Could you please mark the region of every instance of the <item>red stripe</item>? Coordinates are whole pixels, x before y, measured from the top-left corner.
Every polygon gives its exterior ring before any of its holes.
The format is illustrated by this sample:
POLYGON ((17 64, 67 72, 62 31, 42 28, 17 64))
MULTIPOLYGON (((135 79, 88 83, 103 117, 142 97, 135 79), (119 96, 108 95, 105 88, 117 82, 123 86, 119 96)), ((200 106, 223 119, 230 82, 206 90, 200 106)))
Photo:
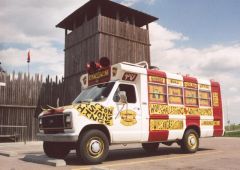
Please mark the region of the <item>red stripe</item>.
MULTIPOLYGON (((149 142, 160 141, 167 141, 168 139, 169 134, 169 130, 165 130, 151 131, 149 129, 149 136, 148 140, 149 142)), ((169 119, 169 115, 150 115, 150 120, 158 119, 167 120, 169 119)))
MULTIPOLYGON (((150 130, 150 120, 153 119, 159 119, 168 120, 169 118, 170 117, 166 114, 167 115, 160 115, 154 114, 156 115, 150 115, 149 122, 149 135, 148 140, 149 142, 162 141, 166 141, 168 140, 169 132, 168 130, 151 131, 150 130)), ((156 76, 164 78, 166 78, 166 73, 161 71, 155 70, 147 70, 148 76, 156 76)), ((149 99, 148 100, 149 102, 149 99)))
POLYGON ((161 77, 166 78, 166 73, 158 70, 152 70, 148 69, 147 72, 148 76, 157 76, 161 77))
POLYGON ((198 83, 197 78, 192 77, 188 76, 183 76, 183 81, 185 82, 198 83))
POLYGON ((151 131, 149 132, 149 136, 148 140, 149 142, 160 141, 166 141, 168 140, 169 132, 168 130, 162 130, 160 131, 151 131))
POLYGON ((212 94, 213 93, 218 93, 219 106, 217 107, 213 106, 213 113, 214 121, 220 121, 220 125, 215 125, 214 127, 214 131, 213 136, 222 136, 223 134, 223 120, 222 103, 220 87, 220 84, 216 82, 211 81, 212 94))
POLYGON ((200 115, 186 115, 186 127, 193 126, 201 127, 200 126, 200 115))

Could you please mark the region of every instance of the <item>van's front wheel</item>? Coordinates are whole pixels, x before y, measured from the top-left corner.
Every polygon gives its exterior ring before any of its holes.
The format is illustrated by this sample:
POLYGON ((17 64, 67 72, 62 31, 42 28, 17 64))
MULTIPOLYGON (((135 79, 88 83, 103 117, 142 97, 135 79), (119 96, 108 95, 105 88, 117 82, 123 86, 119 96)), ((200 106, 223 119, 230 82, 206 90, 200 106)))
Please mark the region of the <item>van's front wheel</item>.
POLYGON ((109 144, 108 140, 106 136, 102 131, 98 130, 90 130, 81 135, 78 142, 77 153, 86 164, 97 164, 103 162, 106 158, 108 154, 109 148, 109 144))

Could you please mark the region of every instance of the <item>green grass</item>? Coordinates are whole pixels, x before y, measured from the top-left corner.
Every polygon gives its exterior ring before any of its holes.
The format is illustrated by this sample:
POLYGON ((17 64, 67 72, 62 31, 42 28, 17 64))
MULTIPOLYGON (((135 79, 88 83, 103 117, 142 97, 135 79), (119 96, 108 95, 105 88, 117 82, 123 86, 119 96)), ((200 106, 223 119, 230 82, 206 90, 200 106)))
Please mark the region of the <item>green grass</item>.
POLYGON ((239 125, 231 124, 233 125, 225 126, 225 130, 228 131, 232 131, 239 130, 240 132, 240 123, 239 125))
POLYGON ((225 132, 224 136, 227 137, 240 137, 240 131, 235 131, 237 132, 225 132))

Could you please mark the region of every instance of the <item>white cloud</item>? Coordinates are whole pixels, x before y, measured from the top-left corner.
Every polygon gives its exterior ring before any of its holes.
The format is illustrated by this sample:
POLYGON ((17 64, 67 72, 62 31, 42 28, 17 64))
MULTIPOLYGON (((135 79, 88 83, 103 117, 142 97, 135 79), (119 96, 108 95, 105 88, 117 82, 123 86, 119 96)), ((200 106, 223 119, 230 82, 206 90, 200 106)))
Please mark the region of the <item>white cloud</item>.
POLYGON ((40 47, 44 45, 49 45, 53 41, 57 41, 63 43, 64 39, 64 31, 61 29, 56 29, 55 25, 83 4, 89 0, 68 0, 67 2, 64 0, 38 1, 39 0, 2 0, 0 3, 0 37, 1 43, 22 43, 27 44, 33 47, 40 47))
MULTIPOLYGON (((35 48, 30 50, 30 54, 31 58, 30 67, 31 74, 38 73, 45 75, 49 74, 52 76, 56 75, 63 76, 64 67, 63 52, 59 52, 56 48, 50 47, 45 47, 41 48, 35 48)), ((17 71, 20 68, 22 71, 24 67, 26 71, 27 69, 27 52, 29 51, 12 48, 8 48, 10 49, 1 50, 0 53, 0 61, 5 64, 4 65, 5 67, 13 69, 17 71)))
POLYGON ((31 51, 31 61, 30 68, 32 73, 38 73, 56 75, 63 75, 64 52, 53 44, 57 43, 63 46, 64 40, 64 30, 55 27, 59 22, 75 10, 88 1, 89 0, 67 0, 69 1, 61 0, 41 1, 35 0, 0 0, 0 43, 14 45, 14 47, 4 49, 0 49, 0 60, 5 68, 6 67, 8 71, 25 71, 27 66, 26 63, 27 52, 30 47, 31 51), (23 45, 26 49, 18 48, 23 45))
POLYGON ((175 45, 177 41, 184 41, 189 39, 184 35, 167 29, 156 23, 150 24, 150 40, 152 45, 151 48, 151 62, 155 65, 160 67, 160 69, 177 73, 188 74, 199 77, 210 79, 214 79, 217 81, 219 81, 222 87, 223 103, 225 114, 228 110, 231 122, 240 122, 239 114, 240 96, 239 98, 240 90, 240 81, 239 77, 240 73, 240 44, 238 43, 230 46, 218 44, 213 45, 209 47, 203 49, 199 49, 190 47, 182 48, 176 47, 175 45), (228 109, 226 108, 228 102, 228 109))
POLYGON ((152 50, 154 51, 159 50, 159 47, 161 50, 170 49, 168 48, 173 48, 175 44, 175 41, 179 41, 177 40, 184 41, 189 39, 189 38, 180 33, 172 31, 170 31, 166 28, 160 25, 155 22, 150 24, 151 43, 151 44, 155 44, 152 46, 152 50))

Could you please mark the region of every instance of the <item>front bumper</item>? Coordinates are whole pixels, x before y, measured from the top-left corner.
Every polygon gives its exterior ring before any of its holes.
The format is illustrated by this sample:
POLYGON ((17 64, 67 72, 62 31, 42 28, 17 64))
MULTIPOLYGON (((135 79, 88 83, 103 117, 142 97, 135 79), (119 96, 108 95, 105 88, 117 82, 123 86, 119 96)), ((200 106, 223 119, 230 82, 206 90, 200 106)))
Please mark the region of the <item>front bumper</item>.
POLYGON ((62 134, 48 134, 38 133, 37 136, 38 139, 43 141, 56 142, 76 142, 78 139, 78 134, 64 134, 66 133, 62 134))

